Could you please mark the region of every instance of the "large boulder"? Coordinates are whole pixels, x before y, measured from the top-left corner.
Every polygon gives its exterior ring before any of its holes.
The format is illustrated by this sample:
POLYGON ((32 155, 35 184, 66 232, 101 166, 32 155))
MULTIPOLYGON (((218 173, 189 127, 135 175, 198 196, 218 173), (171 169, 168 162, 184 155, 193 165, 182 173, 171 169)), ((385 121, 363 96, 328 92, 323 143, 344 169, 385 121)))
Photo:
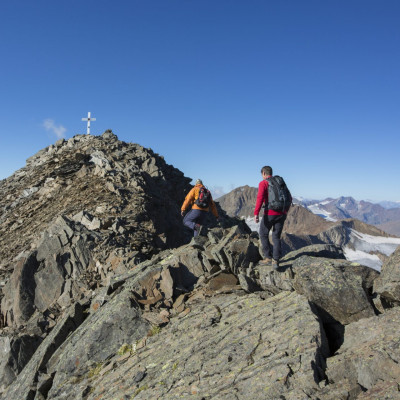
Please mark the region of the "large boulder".
POLYGON ((379 275, 376 271, 360 265, 355 265, 345 260, 337 260, 307 256, 303 256, 294 261, 292 268, 294 272, 293 286, 296 292, 305 296, 308 300, 314 304, 328 316, 341 324, 346 325, 362 318, 366 318, 376 315, 367 291, 372 288, 373 280, 379 275))
POLYGON ((27 322, 34 312, 35 308, 34 303, 36 286, 34 276, 38 269, 39 265, 36 259, 36 253, 32 253, 28 255, 22 255, 16 264, 10 279, 3 289, 3 296, 1 303, 2 322, 4 326, 13 326, 17 327, 27 322))
POLYGON ((399 398, 400 370, 400 351, 399 340, 400 308, 393 308, 382 315, 360 320, 346 326, 345 331, 344 343, 334 356, 328 359, 326 372, 329 384, 324 391, 323 399, 334 398, 329 395, 334 391, 343 393, 335 399, 395 399, 399 398))
POLYGON ((140 309, 130 290, 125 290, 115 296, 107 303, 89 316, 85 321, 52 356, 46 367, 47 373, 54 376, 54 381, 49 393, 49 398, 67 398, 62 396, 69 384, 73 384, 75 379, 90 373, 90 370, 105 362, 109 356, 117 353, 121 346, 127 343, 131 345, 140 339, 146 336, 151 327, 150 323, 142 318, 140 309))
POLYGON ((316 305, 325 323, 337 322, 344 325, 362 318, 373 316, 375 313, 371 298, 373 282, 380 274, 370 268, 344 260, 343 250, 333 245, 318 244, 305 247, 289 253, 281 259, 279 271, 274 271, 271 266, 256 266, 257 283, 264 290, 272 294, 276 294, 283 290, 294 290, 303 295, 311 302, 316 305))
POLYGON ((16 328, 26 323, 36 310, 44 313, 52 307, 61 308, 68 306, 82 294, 90 288, 89 282, 85 278, 91 269, 93 274, 95 264, 90 250, 93 246, 94 237, 81 224, 77 224, 65 217, 59 216, 43 234, 37 245, 37 249, 26 256, 22 255, 15 267, 10 280, 3 289, 4 296, 1 305, 1 310, 4 320, 4 325, 16 328))
POLYGON ((374 281, 374 291, 379 294, 384 304, 388 306, 400 306, 400 246, 395 251, 383 265, 382 264, 381 275, 374 281))

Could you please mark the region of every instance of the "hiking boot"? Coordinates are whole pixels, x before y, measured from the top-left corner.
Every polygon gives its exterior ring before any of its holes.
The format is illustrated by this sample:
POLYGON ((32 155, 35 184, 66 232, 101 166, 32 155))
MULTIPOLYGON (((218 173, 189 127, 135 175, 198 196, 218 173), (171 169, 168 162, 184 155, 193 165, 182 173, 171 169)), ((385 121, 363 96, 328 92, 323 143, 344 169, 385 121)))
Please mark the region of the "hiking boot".
POLYGON ((196 223, 194 228, 196 232, 197 230, 197 234, 200 235, 202 230, 202 225, 198 224, 197 225, 196 223))
POLYGON ((270 258, 266 258, 260 261, 259 262, 260 265, 270 265, 272 261, 272 259, 270 258))
POLYGON ((272 266, 274 270, 278 270, 279 266, 279 261, 273 260, 272 261, 272 266))

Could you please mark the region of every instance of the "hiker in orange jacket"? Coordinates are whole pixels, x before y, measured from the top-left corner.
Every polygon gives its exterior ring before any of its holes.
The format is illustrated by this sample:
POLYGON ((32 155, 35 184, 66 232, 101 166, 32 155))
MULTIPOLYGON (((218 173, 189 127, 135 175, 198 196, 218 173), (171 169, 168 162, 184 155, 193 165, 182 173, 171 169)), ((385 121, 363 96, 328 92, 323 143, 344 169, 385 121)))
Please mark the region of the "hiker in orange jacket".
POLYGON ((218 221, 219 217, 217 209, 210 192, 209 195, 208 205, 205 207, 200 206, 195 202, 198 200, 201 188, 205 188, 201 179, 197 179, 195 186, 193 187, 187 195, 183 204, 181 208, 181 215, 184 217, 183 221, 184 225, 188 227, 194 231, 195 238, 200 232, 202 226, 206 218, 207 212, 211 211, 218 221), (191 210, 185 215, 186 211, 191 207, 191 210))

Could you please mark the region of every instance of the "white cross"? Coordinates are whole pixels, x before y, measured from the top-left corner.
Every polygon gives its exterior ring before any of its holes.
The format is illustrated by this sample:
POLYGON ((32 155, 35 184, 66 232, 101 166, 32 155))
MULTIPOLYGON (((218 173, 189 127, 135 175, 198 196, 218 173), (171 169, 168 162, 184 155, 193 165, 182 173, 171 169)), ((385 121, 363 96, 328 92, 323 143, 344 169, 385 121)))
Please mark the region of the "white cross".
POLYGON ((82 118, 82 121, 87 121, 87 133, 89 136, 90 132, 90 123, 91 121, 95 121, 97 119, 95 118, 91 118, 91 114, 92 113, 88 112, 88 117, 86 118, 82 118))

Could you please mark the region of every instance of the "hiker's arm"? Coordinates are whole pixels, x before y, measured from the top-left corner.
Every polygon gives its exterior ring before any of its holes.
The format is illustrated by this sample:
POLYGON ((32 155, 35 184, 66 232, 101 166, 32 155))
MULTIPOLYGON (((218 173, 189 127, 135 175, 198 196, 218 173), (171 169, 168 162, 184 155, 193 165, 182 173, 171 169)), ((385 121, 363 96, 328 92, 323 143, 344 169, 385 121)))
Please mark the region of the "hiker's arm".
POLYGON ((213 200, 214 199, 211 199, 211 203, 210 205, 211 211, 217 220, 219 217, 218 212, 215 204, 213 200))
POLYGON ((259 220, 259 213, 263 204, 265 200, 266 185, 265 185, 264 181, 261 181, 259 184, 255 209, 254 214, 255 218, 255 222, 258 222, 259 220))
POLYGON ((181 214, 183 213, 193 204, 195 195, 194 196, 195 191, 193 187, 187 195, 181 208, 181 214))

